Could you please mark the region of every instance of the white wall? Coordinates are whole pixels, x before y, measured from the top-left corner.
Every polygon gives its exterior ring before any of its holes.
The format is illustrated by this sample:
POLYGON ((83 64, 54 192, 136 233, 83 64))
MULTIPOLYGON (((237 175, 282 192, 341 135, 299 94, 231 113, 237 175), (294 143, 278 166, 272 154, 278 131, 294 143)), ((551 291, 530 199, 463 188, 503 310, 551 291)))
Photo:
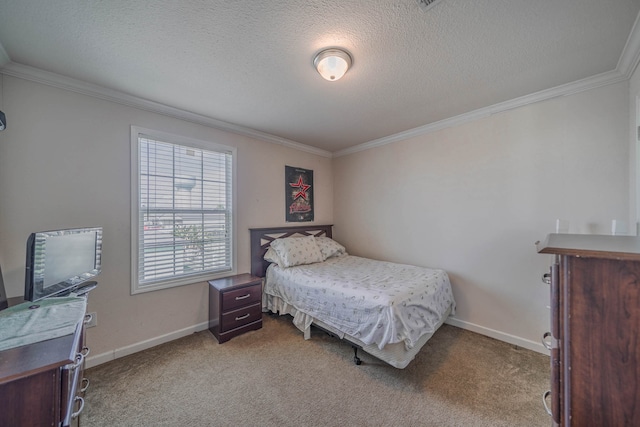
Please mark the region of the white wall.
POLYGON ((237 147, 238 189, 237 236, 238 272, 248 272, 250 268, 248 227, 285 225, 284 166, 291 165, 314 170, 315 223, 331 223, 333 219, 331 159, 172 118, 5 75, 3 81, 0 105, 7 116, 8 128, 0 134, 0 259, 8 296, 22 296, 24 283, 25 243, 29 233, 42 230, 88 226, 104 226, 103 273, 98 277, 99 287, 90 295, 89 310, 98 313, 98 326, 88 330, 88 341, 94 356, 105 362, 116 349, 119 355, 140 347, 139 343, 150 339, 149 345, 185 333, 206 323, 208 316, 207 284, 202 283, 130 296, 130 125, 134 125, 237 147))
POLYGON ((455 127, 334 159, 335 238, 345 244, 351 253, 381 259, 446 269, 451 278, 458 309, 451 323, 511 342, 541 351, 540 337, 549 327, 548 288, 539 280, 551 261, 550 256, 537 254, 534 243, 554 231, 556 218, 571 220, 570 232, 608 234, 612 218, 630 220, 630 189, 628 83, 624 82, 519 108, 455 127))
POLYGON ((629 128, 630 155, 629 159, 632 176, 630 192, 630 199, 632 203, 632 211, 631 216, 635 223, 635 227, 632 225, 631 231, 637 233, 640 225, 640 141, 637 140, 640 133, 637 129, 640 124, 640 111, 637 110, 640 106, 640 69, 636 68, 629 81, 629 109, 630 113, 629 128))

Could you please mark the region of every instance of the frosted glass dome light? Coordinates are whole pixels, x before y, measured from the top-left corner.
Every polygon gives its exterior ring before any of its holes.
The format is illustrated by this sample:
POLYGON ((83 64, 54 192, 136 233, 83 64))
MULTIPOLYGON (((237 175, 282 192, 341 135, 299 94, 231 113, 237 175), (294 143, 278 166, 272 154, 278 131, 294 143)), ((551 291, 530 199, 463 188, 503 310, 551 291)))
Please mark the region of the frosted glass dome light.
POLYGON ((340 79, 348 70, 352 63, 352 58, 346 51, 339 49, 326 49, 317 54, 314 60, 314 64, 319 74, 325 79, 329 81, 335 81, 340 79))

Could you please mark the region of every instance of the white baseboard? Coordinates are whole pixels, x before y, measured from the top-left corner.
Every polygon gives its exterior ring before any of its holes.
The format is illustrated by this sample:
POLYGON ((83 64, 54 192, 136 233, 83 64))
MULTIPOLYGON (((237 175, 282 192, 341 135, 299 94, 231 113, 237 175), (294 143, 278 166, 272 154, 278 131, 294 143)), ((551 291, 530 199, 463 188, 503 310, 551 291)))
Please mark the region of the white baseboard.
MULTIPOLYGON (((97 355, 88 357, 86 361, 86 368, 90 368, 152 347, 201 331, 208 329, 208 322, 204 322, 199 324, 143 341, 127 346, 97 355)), ((535 342, 458 319, 454 317, 449 317, 444 323, 477 333, 530 350, 547 355, 549 355, 549 351, 539 342, 535 342)))
POLYGON ((88 357, 86 360, 86 368, 90 368, 134 353, 148 349, 155 346, 187 336, 193 333, 208 329, 208 322, 204 322, 199 324, 166 334, 146 340, 127 346, 93 356, 88 357))
POLYGON ((496 339, 505 342, 543 354, 548 355, 551 353, 543 346, 541 342, 536 342, 502 332, 475 324, 458 319, 454 317, 449 317, 444 323, 454 326, 496 339))

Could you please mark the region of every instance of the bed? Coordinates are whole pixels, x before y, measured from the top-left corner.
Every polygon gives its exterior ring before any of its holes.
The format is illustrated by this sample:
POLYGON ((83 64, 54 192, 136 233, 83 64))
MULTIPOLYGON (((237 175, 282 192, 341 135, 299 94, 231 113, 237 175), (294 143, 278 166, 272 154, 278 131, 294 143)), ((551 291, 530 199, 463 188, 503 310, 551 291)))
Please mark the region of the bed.
POLYGON ((349 255, 344 247, 332 240, 332 225, 311 225, 251 229, 251 274, 264 278, 263 311, 291 316, 296 327, 303 332, 305 339, 310 339, 312 325, 350 343, 354 349, 354 362, 360 364, 359 349, 399 369, 405 368, 455 309, 455 305, 448 276, 446 271, 373 260, 349 255))

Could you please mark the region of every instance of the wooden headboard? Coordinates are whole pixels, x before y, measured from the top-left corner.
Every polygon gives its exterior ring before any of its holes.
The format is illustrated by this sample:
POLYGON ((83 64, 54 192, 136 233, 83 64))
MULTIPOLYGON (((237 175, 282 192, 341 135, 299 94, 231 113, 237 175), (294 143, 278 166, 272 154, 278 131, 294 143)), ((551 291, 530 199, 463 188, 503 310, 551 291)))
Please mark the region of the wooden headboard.
POLYGON ((303 226, 291 226, 264 228, 250 228, 251 241, 250 245, 251 255, 251 274, 258 277, 264 277, 269 263, 263 259, 265 253, 273 240, 280 238, 312 235, 316 237, 324 236, 332 238, 332 225, 307 225, 303 226))

